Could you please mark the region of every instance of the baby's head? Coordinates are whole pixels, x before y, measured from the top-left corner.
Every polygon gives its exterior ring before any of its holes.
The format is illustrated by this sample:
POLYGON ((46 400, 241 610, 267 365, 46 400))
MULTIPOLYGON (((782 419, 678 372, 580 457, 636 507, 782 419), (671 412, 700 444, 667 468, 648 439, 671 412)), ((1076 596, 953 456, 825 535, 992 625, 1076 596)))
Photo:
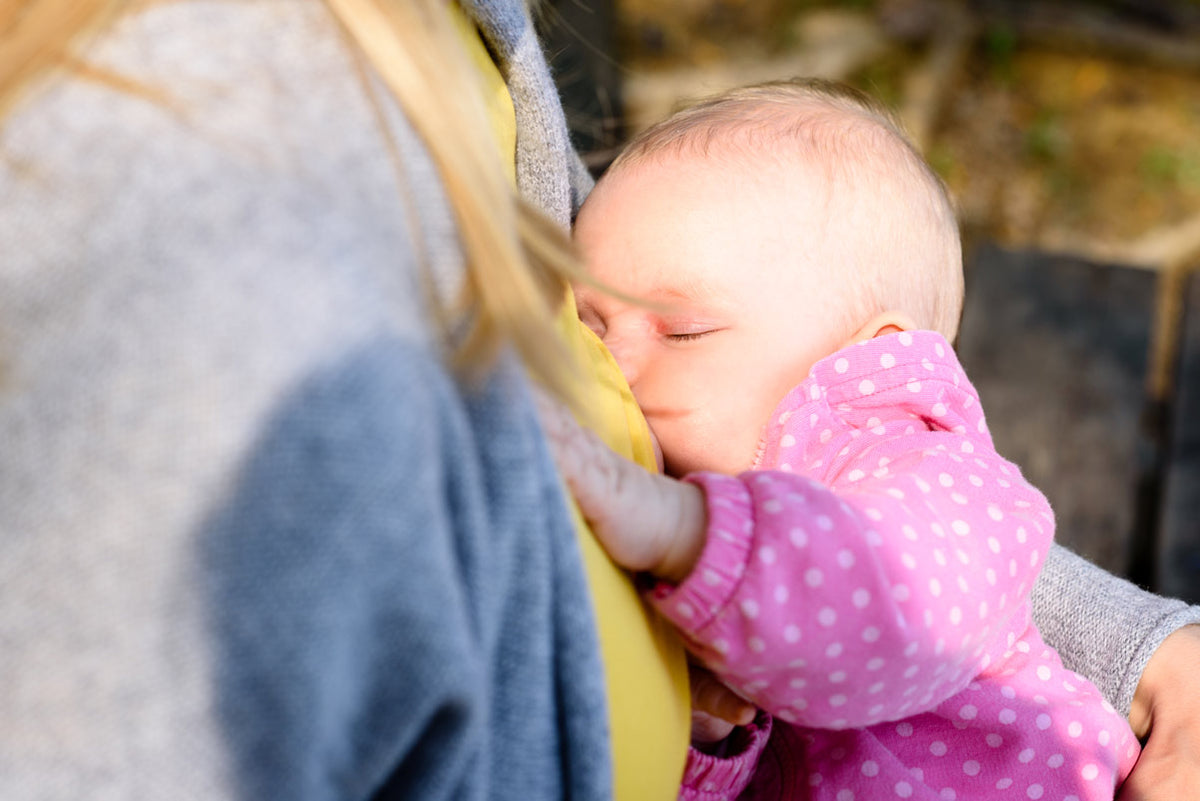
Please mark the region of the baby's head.
POLYGON ((668 472, 677 474, 700 469, 735 472, 752 467, 763 425, 790 388, 804 380, 814 362, 855 341, 910 328, 933 329, 953 340, 963 299, 961 251, 953 209, 942 184, 907 140, 886 110, 862 94, 834 84, 812 81, 769 84, 732 91, 681 112, 638 136, 603 177, 579 214, 575 234, 590 272, 599 282, 650 303, 634 305, 587 285, 575 288, 580 315, 613 352, 662 446, 668 472))

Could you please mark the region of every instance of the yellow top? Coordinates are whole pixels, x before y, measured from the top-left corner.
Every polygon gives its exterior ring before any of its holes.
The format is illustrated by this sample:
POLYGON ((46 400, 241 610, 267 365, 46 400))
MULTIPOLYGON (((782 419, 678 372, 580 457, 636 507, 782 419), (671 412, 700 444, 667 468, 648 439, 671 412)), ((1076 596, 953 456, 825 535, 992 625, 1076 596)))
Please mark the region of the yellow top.
MULTIPOLYGON (((619 568, 606 556, 577 509, 573 511, 598 626, 607 685, 614 775, 614 798, 618 801, 677 798, 685 761, 690 727, 690 713, 686 662, 681 642, 675 632, 644 604, 627 573, 619 568)), ((615 451, 653 470, 655 462, 647 425, 616 363, 602 343, 576 316, 573 298, 569 293, 558 320, 560 332, 583 368, 580 372, 588 382, 589 422, 615 451)), ((511 98, 504 81, 473 26, 460 11, 456 14, 481 77, 496 139, 515 183, 516 122, 511 98)))

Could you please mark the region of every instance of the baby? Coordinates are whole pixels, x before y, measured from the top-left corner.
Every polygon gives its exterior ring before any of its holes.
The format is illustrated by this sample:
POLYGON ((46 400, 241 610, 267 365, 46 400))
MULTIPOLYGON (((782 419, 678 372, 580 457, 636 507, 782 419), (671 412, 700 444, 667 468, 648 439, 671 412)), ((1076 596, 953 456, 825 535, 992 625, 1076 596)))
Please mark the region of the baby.
POLYGON ((707 799, 747 794, 845 801, 882 798, 1110 800, 1139 752, 1130 727, 1085 679, 1065 669, 1031 623, 1029 594, 1053 536, 1053 515, 1044 497, 994 451, 977 397, 949 344, 956 332, 963 291, 961 252, 953 209, 941 184, 883 108, 853 90, 822 82, 790 82, 739 89, 677 114, 637 138, 600 181, 577 218, 576 239, 597 282, 646 302, 633 304, 593 286, 576 287, 579 314, 616 357, 661 447, 666 471, 702 489, 703 505, 650 543, 630 520, 651 513, 627 493, 588 490, 589 477, 563 470, 614 560, 659 579, 649 598, 683 634, 693 655, 737 693, 767 712, 749 729, 761 741, 773 726, 771 770, 692 752, 683 795, 707 799))

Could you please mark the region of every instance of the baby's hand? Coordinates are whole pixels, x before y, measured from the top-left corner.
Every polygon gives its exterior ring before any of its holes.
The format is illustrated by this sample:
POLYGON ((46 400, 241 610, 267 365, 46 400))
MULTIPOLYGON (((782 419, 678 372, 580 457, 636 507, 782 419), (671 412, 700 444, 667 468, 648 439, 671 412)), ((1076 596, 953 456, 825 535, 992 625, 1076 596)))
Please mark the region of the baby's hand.
POLYGON ((756 713, 755 706, 737 695, 706 669, 694 664, 689 664, 689 679, 692 703, 692 720, 691 739, 694 744, 700 746, 719 742, 728 737, 736 726, 747 726, 753 721, 756 713))
POLYGON ((613 452, 596 435, 580 426, 565 408, 539 393, 537 397, 540 416, 558 466, 582 512, 598 539, 614 561, 626 569, 648 572, 664 580, 679 583, 688 575, 703 550, 707 517, 703 492, 696 486, 649 472, 613 452))

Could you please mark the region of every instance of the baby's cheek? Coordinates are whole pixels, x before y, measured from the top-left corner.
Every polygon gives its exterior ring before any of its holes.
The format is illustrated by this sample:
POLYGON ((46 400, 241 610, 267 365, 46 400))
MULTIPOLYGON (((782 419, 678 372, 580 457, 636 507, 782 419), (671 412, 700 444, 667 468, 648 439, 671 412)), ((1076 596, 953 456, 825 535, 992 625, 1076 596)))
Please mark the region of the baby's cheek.
POLYGON ((660 420, 657 425, 651 422, 651 428, 655 438, 654 444, 656 452, 663 460, 663 472, 675 477, 681 477, 690 472, 707 469, 706 465, 701 464, 700 454, 695 452, 697 433, 695 429, 682 424, 677 420, 660 420))
POLYGON ((739 432, 707 426, 697 426, 690 429, 673 423, 658 426, 665 465, 665 471, 668 475, 679 477, 698 471, 715 472, 734 475, 751 468, 755 448, 753 442, 746 442, 739 436, 739 432))
POLYGON ((715 377, 720 374, 686 375, 677 371, 668 377, 661 373, 639 383, 635 392, 648 413, 647 417, 662 453, 667 474, 678 477, 698 470, 735 474, 750 468, 754 461, 761 425, 757 418, 759 410, 748 408, 736 385, 715 377))
POLYGON ((672 429, 679 427, 663 422, 656 423, 648 419, 653 448, 661 471, 670 475, 679 476, 677 465, 684 456, 672 429))

